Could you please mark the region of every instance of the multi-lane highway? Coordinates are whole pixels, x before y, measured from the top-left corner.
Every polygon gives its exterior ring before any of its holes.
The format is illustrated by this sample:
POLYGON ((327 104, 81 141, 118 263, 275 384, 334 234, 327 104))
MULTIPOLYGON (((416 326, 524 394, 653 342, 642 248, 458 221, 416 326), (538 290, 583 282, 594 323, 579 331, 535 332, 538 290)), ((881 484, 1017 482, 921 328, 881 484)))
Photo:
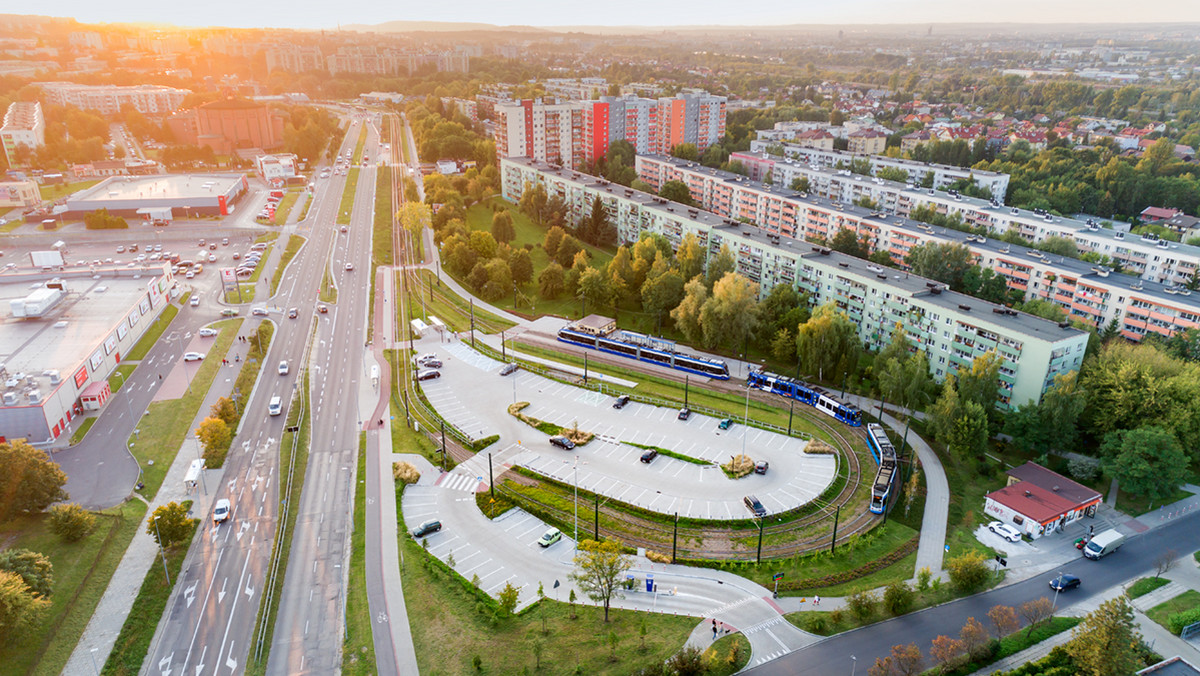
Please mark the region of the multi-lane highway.
MULTIPOLYGON (((308 474, 310 484, 326 481, 328 462, 323 453, 333 447, 332 434, 346 432, 352 440, 354 419, 345 427, 333 419, 337 411, 323 391, 346 376, 345 370, 328 365, 329 338, 361 333, 361 319, 351 328, 355 300, 353 272, 342 272, 347 242, 360 234, 357 220, 349 236, 339 234, 335 221, 345 180, 337 176, 319 182, 307 220, 296 230, 309 240, 289 266, 270 307, 299 309, 299 317, 290 320, 282 312, 271 317, 278 327, 253 396, 247 401, 241 427, 226 462, 223 481, 214 496, 232 501, 232 518, 219 526, 205 513, 198 541, 177 583, 178 590, 167 610, 149 661, 151 674, 241 674, 251 653, 255 622, 266 583, 272 545, 276 531, 280 475, 278 446, 287 416, 286 406, 302 382, 303 368, 292 368, 287 376, 279 376, 275 366, 284 359, 297 366, 310 353, 315 367, 310 381, 314 394, 314 426, 314 450, 308 474), (328 264, 343 294, 327 314, 316 314, 318 287, 328 264), (266 410, 272 396, 280 396, 286 404, 282 415, 270 416, 266 410), (314 317, 319 328, 309 353, 314 317)), ((310 519, 315 510, 307 507, 300 512, 295 543, 298 549, 313 551, 324 534, 311 535, 322 518, 310 519)), ((291 631, 300 610, 287 607, 296 584, 290 584, 282 599, 285 605, 277 629, 291 631)), ((292 640, 270 657, 282 665, 275 673, 303 673, 290 665, 292 640)), ((354 149, 360 124, 351 125, 341 150, 354 149)), ((293 552, 292 565, 303 564, 303 557, 293 552)), ((347 487, 349 478, 337 476, 332 479, 347 487)), ((354 448, 339 436, 334 445, 354 448)), ((340 345, 344 351, 355 343, 340 345)))

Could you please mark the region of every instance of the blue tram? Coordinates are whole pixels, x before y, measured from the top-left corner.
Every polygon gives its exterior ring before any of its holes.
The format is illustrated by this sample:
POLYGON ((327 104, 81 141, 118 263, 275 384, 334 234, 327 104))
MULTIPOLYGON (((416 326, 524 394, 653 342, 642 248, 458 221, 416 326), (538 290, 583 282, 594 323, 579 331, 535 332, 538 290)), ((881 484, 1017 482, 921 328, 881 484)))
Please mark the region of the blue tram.
POLYGON ((750 373, 747 381, 750 386, 797 400, 815 407, 820 411, 851 426, 862 426, 862 413, 857 407, 843 402, 835 396, 823 389, 799 380, 762 371, 755 371, 750 373))
POLYGON ((730 377, 728 367, 723 360, 701 357, 676 351, 674 342, 624 330, 612 330, 606 333, 581 330, 573 324, 558 330, 557 337, 560 341, 644 362, 725 381, 730 377))
POLYGON ((878 514, 884 513, 898 469, 896 450, 888 438, 886 431, 882 425, 870 422, 867 426, 867 438, 869 447, 879 466, 872 489, 872 497, 870 505, 870 512, 878 514))

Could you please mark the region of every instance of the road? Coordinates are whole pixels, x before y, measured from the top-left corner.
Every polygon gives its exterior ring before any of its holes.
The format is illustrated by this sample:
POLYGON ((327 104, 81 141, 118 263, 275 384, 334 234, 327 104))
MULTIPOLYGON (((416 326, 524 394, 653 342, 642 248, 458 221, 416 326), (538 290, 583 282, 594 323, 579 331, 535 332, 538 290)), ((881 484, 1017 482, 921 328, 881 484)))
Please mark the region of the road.
MULTIPOLYGON (((279 485, 278 446, 288 413, 274 417, 267 414, 268 401, 277 394, 287 403, 299 385, 303 368, 292 368, 287 376, 279 376, 275 366, 284 359, 298 366, 310 338, 314 316, 327 333, 337 312, 318 316, 315 311, 318 288, 338 236, 333 225, 345 180, 333 177, 319 183, 307 222, 297 230, 309 240, 283 275, 277 294, 268 304, 277 308, 298 307, 299 318, 289 319, 281 313, 273 316, 277 329, 256 389, 247 401, 241 429, 226 461, 223 485, 211 487, 219 498, 230 498, 233 516, 224 524, 214 525, 205 513, 198 542, 177 582, 178 591, 169 605, 149 660, 150 674, 241 674, 250 654, 255 623, 266 580, 277 523, 279 485)), ((343 141, 352 149, 357 133, 343 141)))
MULTIPOLYGON (((745 672, 757 676, 844 673, 852 668, 852 655, 857 658, 858 666, 866 671, 877 658, 888 655, 893 645, 915 643, 927 655, 932 639, 941 634, 955 636, 968 617, 985 618, 988 610, 998 604, 1014 606, 1039 597, 1055 597, 1048 585, 1051 574, 1035 577, 1022 582, 835 636, 745 672)), ((1065 573, 1077 575, 1082 581, 1080 588, 1057 595, 1057 607, 1063 609, 1099 595, 1112 587, 1152 571, 1157 554, 1170 550, 1185 552, 1200 549, 1200 514, 1192 513, 1162 527, 1130 539, 1119 551, 1099 561, 1081 559, 1062 569, 1065 573)))
MULTIPOLYGON (((335 233, 330 264, 339 290, 338 303, 320 322, 310 361, 311 421, 310 458, 299 505, 289 561, 279 605, 267 674, 332 674, 340 670, 350 538, 359 431, 364 427, 358 413, 359 384, 362 377, 366 327, 368 315, 373 201, 377 173, 373 164, 361 168, 349 232, 341 235, 334 224, 340 192, 323 205, 315 228, 335 233), (343 269, 350 262, 355 270, 343 269)), ((365 154, 372 158, 379 157, 379 131, 369 124, 365 154)), ((349 128, 343 149, 354 149, 362 122, 349 128)), ((319 273, 311 276, 312 289, 299 297, 315 298, 319 273)))

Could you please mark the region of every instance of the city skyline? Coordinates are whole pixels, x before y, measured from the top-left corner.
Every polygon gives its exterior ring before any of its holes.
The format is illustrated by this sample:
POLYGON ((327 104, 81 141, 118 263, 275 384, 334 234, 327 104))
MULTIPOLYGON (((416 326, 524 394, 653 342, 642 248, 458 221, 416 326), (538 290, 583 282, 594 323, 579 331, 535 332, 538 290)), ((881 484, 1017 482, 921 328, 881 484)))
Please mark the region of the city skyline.
POLYGON ((245 4, 222 0, 196 5, 165 4, 146 0, 127 0, 99 5, 76 0, 54 3, 45 14, 73 18, 84 23, 143 23, 193 27, 216 26, 236 28, 268 27, 306 29, 330 29, 353 24, 371 25, 394 21, 463 22, 544 27, 605 26, 685 26, 708 25, 763 26, 798 24, 845 25, 981 23, 1032 24, 1075 23, 1135 23, 1200 21, 1200 5, 1182 0, 1169 0, 1144 7, 1113 0, 1095 2, 1018 0, 1007 4, 1005 12, 999 17, 993 8, 979 4, 938 0, 916 3, 887 0, 852 0, 834 5, 808 0, 798 2, 767 0, 756 4, 753 13, 741 6, 708 0, 690 3, 686 13, 675 3, 622 0, 607 4, 605 13, 599 16, 590 7, 536 0, 502 3, 466 0, 450 5, 426 4, 407 11, 362 0, 306 8, 298 13, 282 3, 245 4))

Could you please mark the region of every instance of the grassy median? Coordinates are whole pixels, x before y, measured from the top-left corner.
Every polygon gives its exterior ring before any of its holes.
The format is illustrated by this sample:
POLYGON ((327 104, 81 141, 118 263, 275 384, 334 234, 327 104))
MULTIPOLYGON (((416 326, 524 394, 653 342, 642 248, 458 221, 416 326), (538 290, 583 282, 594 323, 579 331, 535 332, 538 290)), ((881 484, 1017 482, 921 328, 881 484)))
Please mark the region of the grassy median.
POLYGON ((365 543, 366 457, 366 432, 359 432, 359 439, 351 550, 350 568, 348 574, 346 598, 346 627, 343 645, 343 660, 341 673, 349 676, 360 675, 365 676, 376 673, 375 655, 373 646, 372 621, 367 592, 365 569, 365 543))

